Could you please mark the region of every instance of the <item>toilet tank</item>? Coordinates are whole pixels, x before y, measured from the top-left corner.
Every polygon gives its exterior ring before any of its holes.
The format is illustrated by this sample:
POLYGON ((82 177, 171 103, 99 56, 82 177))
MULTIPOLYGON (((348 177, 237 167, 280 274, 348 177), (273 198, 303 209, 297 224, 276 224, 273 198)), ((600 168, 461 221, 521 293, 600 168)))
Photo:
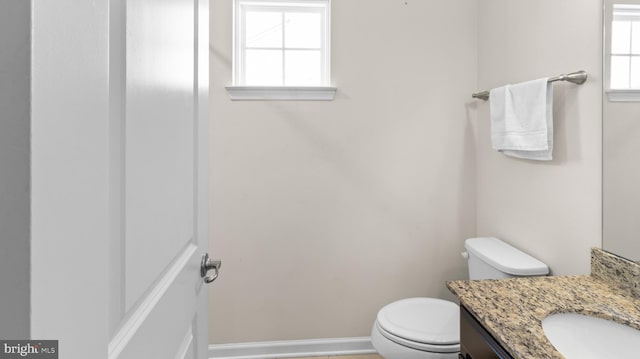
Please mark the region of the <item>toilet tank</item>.
POLYGON ((473 280, 478 279, 496 279, 531 276, 540 276, 547 275, 549 271, 547 265, 525 253, 496 238, 490 237, 485 237, 481 238, 470 238, 465 241, 465 248, 468 254, 468 262, 469 278, 473 280))

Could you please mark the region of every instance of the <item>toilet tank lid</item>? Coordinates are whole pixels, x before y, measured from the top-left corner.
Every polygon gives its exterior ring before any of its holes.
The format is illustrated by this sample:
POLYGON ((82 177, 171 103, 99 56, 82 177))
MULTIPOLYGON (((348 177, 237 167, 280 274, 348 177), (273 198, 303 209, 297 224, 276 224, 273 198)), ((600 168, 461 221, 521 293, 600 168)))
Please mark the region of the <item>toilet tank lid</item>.
POLYGON ((488 264, 497 269, 510 275, 523 276, 529 276, 544 275, 548 274, 549 270, 547 265, 529 255, 494 237, 483 237, 481 238, 470 238, 465 241, 465 247, 468 252, 476 256, 488 264))

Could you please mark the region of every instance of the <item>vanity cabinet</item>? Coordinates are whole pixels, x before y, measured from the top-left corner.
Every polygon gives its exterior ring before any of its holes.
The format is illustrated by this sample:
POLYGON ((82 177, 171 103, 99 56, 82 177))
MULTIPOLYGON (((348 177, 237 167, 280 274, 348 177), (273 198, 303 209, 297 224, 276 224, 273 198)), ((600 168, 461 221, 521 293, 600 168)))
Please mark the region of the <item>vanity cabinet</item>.
POLYGON ((460 306, 460 342, 461 352, 458 358, 465 359, 492 359, 496 358, 503 359, 514 359, 473 316, 464 306, 460 306))

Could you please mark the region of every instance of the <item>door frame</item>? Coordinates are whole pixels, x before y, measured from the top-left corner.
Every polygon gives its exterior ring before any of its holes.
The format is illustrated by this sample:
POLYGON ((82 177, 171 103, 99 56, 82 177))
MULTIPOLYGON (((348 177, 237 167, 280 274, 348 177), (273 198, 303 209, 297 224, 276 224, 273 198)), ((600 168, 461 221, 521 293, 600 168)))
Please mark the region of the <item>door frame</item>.
POLYGON ((44 1, 32 0, 31 71, 31 291, 31 338, 58 340, 60 357, 77 359, 89 357, 100 359, 107 357, 108 323, 107 306, 109 275, 109 183, 106 179, 109 173, 109 35, 109 2, 105 0, 78 1, 74 0, 44 1))

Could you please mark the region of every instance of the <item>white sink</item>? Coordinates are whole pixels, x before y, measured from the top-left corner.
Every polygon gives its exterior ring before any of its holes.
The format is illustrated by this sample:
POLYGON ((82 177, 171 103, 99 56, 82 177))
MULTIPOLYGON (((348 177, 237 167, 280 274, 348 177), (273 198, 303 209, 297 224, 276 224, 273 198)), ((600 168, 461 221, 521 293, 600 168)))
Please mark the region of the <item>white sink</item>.
POLYGON ((638 358, 640 346, 640 330, 635 329, 612 321, 589 316, 571 313, 552 314, 541 322, 545 334, 554 347, 567 359, 584 359, 623 358, 638 358))

